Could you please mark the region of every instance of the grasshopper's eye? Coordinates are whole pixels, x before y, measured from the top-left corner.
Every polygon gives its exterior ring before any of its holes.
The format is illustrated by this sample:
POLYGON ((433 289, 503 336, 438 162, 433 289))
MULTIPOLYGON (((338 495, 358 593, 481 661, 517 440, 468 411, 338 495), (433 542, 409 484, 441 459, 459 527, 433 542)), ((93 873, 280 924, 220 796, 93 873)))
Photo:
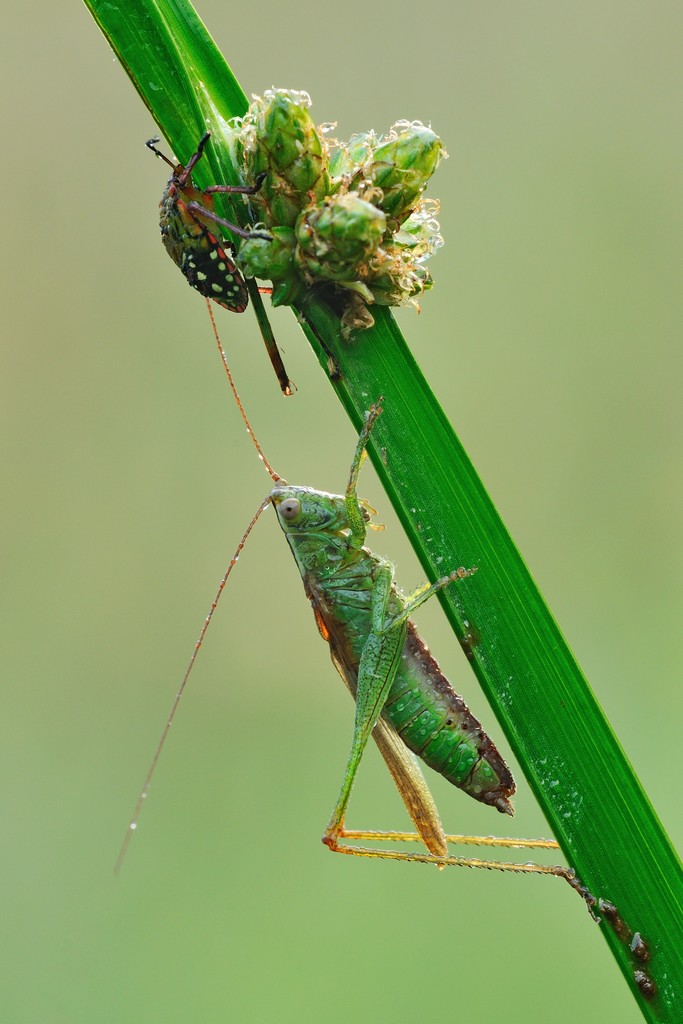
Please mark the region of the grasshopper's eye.
POLYGON ((293 498, 289 498, 281 502, 279 509, 282 518, 287 521, 292 521, 299 515, 301 507, 299 499, 293 498))

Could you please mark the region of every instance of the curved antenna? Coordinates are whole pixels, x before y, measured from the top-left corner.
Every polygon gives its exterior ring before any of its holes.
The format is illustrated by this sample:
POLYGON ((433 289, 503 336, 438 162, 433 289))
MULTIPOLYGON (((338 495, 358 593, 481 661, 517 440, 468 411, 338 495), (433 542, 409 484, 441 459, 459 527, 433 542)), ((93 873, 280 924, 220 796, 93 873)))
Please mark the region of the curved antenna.
POLYGON ((156 147, 156 143, 160 142, 160 138, 156 136, 145 142, 146 147, 152 151, 155 155, 163 161, 175 171, 177 164, 175 163, 168 157, 158 149, 156 147))
POLYGON ((226 375, 241 416, 261 461, 274 483, 285 483, 284 479, 274 470, 267 458, 252 428, 238 392, 228 363, 226 354, 220 339, 210 299, 206 298, 206 304, 215 338, 226 375))
POLYGON ((269 495, 262 502, 257 511, 253 516, 220 582, 214 599, 206 616, 184 676, 176 694, 137 801, 116 861, 114 871, 116 875, 120 872, 132 836, 137 829, 142 807, 146 798, 162 751, 192 670, 221 595, 251 531, 261 515, 270 503, 269 495))

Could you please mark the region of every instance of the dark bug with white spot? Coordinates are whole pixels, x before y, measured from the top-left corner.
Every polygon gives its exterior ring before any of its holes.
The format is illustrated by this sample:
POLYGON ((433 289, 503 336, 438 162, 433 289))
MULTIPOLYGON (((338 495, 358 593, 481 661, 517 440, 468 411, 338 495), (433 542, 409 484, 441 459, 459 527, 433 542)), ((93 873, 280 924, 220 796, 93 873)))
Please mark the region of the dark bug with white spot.
MULTIPOLYGON (((249 303, 249 288, 235 263, 232 243, 224 241, 214 229, 214 224, 242 238, 260 238, 270 242, 271 235, 260 231, 249 232, 217 215, 214 210, 214 194, 253 195, 260 189, 265 174, 259 176, 253 186, 212 185, 203 190, 196 189, 192 180, 192 172, 200 159, 211 135, 207 131, 200 140, 197 149, 186 165, 176 164, 156 148, 157 137, 147 140, 146 146, 173 169, 160 203, 160 228, 164 247, 191 286, 207 299, 212 299, 231 312, 242 313, 249 303)), ((289 379, 264 309, 256 309, 257 318, 266 349, 283 394, 288 397, 297 388, 289 379)), ((255 305, 257 296, 252 289, 255 305)))
POLYGON ((172 168, 173 173, 167 184, 160 203, 160 226, 163 243, 169 255, 180 269, 190 285, 207 298, 211 298, 230 311, 240 313, 246 309, 249 297, 246 284, 233 259, 226 250, 228 246, 211 227, 217 225, 240 237, 258 237, 270 240, 271 235, 261 232, 248 232, 217 215, 213 207, 215 194, 237 194, 252 195, 258 191, 261 181, 252 186, 213 185, 198 191, 192 180, 192 172, 200 159, 211 134, 207 131, 200 140, 197 149, 186 165, 176 164, 156 148, 158 137, 146 141, 147 147, 172 168))

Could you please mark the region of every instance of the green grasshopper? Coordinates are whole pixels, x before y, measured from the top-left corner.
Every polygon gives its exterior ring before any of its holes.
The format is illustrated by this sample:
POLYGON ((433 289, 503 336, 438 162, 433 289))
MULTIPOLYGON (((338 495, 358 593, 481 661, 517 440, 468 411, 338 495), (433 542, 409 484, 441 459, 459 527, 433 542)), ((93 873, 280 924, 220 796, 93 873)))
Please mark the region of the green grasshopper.
MULTIPOLYGON (((426 763, 471 796, 506 813, 513 813, 508 798, 515 790, 512 774, 493 744, 439 670, 410 621, 411 615, 438 590, 477 571, 461 568, 405 598, 395 587, 393 565, 364 547, 370 510, 357 496, 357 480, 371 430, 382 410, 379 402, 369 409, 360 433, 345 494, 335 495, 299 486, 276 485, 269 496, 298 567, 321 635, 329 644, 333 662, 357 701, 353 740, 341 793, 322 841, 334 848, 340 835, 353 781, 366 745, 381 716, 387 734, 391 730, 426 763)), ((443 854, 442 844, 429 841, 443 854)))
POLYGON ((372 509, 357 495, 357 482, 372 429, 381 412, 381 399, 367 411, 357 444, 345 493, 335 495, 302 486, 288 486, 269 464, 249 424, 216 333, 223 361, 239 408, 259 454, 275 485, 252 519, 219 586, 155 754, 118 861, 120 865, 181 696, 219 598, 252 529, 262 512, 272 505, 296 561, 322 637, 328 642, 333 663, 353 696, 356 706, 353 739, 340 793, 322 840, 332 851, 361 856, 549 874, 565 878, 592 909, 596 901, 568 867, 500 862, 448 856, 448 841, 523 848, 558 848, 553 840, 520 840, 445 835, 436 806, 411 750, 447 780, 477 800, 510 815, 515 784, 511 772, 488 735, 446 679, 412 624, 411 615, 439 590, 473 575, 478 570, 460 568, 406 597, 395 587, 393 565, 364 546, 372 509), (360 761, 371 734, 377 744, 417 830, 417 834, 348 831, 344 827, 345 814, 360 761), (415 853, 345 844, 342 840, 422 840, 429 853, 415 853))

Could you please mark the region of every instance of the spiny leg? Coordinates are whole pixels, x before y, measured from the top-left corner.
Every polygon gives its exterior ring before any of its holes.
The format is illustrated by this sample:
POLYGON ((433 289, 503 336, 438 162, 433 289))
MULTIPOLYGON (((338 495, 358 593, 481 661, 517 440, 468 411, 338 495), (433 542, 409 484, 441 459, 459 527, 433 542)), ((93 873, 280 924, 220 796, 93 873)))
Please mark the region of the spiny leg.
MULTIPOLYGON (((559 845, 556 840, 543 838, 529 839, 509 837, 458 835, 447 834, 444 837, 447 842, 454 845, 474 845, 490 847, 499 847, 511 849, 533 849, 552 850, 559 849, 559 845)), ((417 833, 400 832, 394 831, 356 830, 341 829, 337 837, 357 841, 406 842, 420 842, 422 837, 417 833)))
MULTIPOLYGON (((359 435, 345 494, 345 501, 351 529, 351 542, 354 547, 361 547, 365 540, 367 516, 364 512, 357 495, 357 484, 360 471, 367 455, 366 448, 371 432, 382 411, 381 397, 370 408, 365 415, 364 422, 359 435)), ((427 583, 405 599, 406 603, 400 615, 379 627, 385 630, 408 620, 419 606, 450 583, 474 574, 478 570, 474 567, 470 569, 460 567, 447 576, 441 578, 432 584, 427 583)))
MULTIPOLYGON (((594 920, 599 920, 594 911, 598 902, 596 898, 580 880, 573 869, 562 865, 541 865, 533 863, 520 863, 448 856, 442 857, 420 852, 410 853, 393 850, 382 850, 358 846, 344 845, 338 841, 344 839, 356 841, 420 841, 420 836, 415 833, 383 832, 342 829, 335 836, 336 842, 326 844, 333 852, 356 856, 419 863, 435 864, 439 867, 456 866, 518 873, 548 875, 564 879, 582 898, 594 920)), ((555 840, 445 835, 447 842, 454 844, 526 849, 558 849, 559 845, 555 840)))
POLYGON ((382 396, 365 412, 364 422, 359 434, 350 472, 349 481, 346 491, 347 495, 357 495, 357 483, 360 469, 364 460, 364 453, 372 430, 382 411, 382 396))
MULTIPOLYGON (((335 842, 327 842, 328 847, 334 852, 355 856, 419 863, 435 864, 439 867, 454 866, 485 869, 515 873, 549 875, 562 878, 579 894, 586 904, 590 914, 597 921, 594 911, 597 901, 596 897, 581 883, 573 869, 560 865, 542 865, 530 863, 519 863, 499 861, 490 861, 479 858, 441 857, 426 853, 406 853, 401 851, 372 849, 364 847, 348 846, 335 842)), ((351 832, 342 834, 347 837, 356 834, 351 832)), ((378 836, 392 834, 379 832, 378 836)), ((343 837, 338 834, 337 839, 343 837)))
POLYGON ((354 780, 366 745, 381 713, 394 680, 402 655, 410 611, 455 579, 470 573, 462 569, 432 585, 421 589, 414 601, 410 602, 406 612, 387 620, 387 610, 393 582, 393 567, 388 563, 379 566, 373 587, 370 630, 364 645, 359 664, 356 694, 356 710, 351 751, 348 759, 341 791, 322 840, 327 845, 335 850, 338 838, 343 834, 344 818, 354 780))
POLYGON ((402 611, 396 616, 388 621, 384 628, 389 629, 410 619, 415 611, 430 598, 450 584, 473 575, 477 572, 477 566, 467 569, 460 567, 448 575, 441 578, 432 584, 426 583, 416 591, 404 599, 406 603, 402 611))
POLYGON ((359 435, 351 467, 349 479, 345 494, 345 500, 347 513, 351 530, 349 541, 352 547, 362 547, 366 536, 366 525, 367 517, 360 504, 357 494, 357 484, 359 473, 366 456, 366 446, 373 427, 382 412, 381 401, 381 396, 376 403, 372 405, 365 415, 364 422, 359 435))

